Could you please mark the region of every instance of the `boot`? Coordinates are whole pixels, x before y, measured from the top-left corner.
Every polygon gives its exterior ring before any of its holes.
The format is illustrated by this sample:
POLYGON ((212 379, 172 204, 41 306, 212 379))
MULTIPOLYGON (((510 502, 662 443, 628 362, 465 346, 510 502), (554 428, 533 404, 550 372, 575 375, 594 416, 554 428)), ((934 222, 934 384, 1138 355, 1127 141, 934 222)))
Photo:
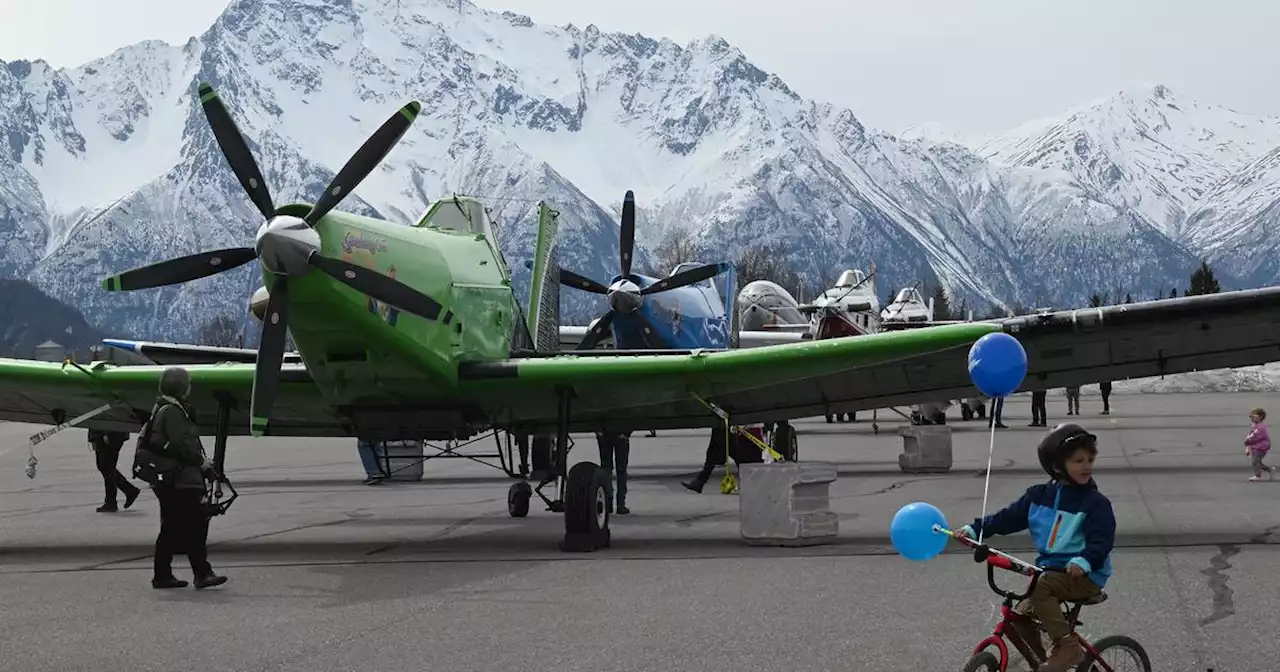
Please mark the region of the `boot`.
POLYGON ((141 491, 138 487, 134 487, 130 490, 126 491, 125 496, 124 508, 129 509, 138 497, 141 491))
POLYGON ((1038 672, 1066 672, 1083 661, 1084 657, 1084 651, 1077 636, 1073 633, 1065 636, 1054 642, 1053 651, 1044 664, 1039 668, 1038 672))
POLYGON ((181 588, 185 587, 189 585, 187 581, 178 579, 172 576, 160 578, 153 578, 152 583, 153 588, 158 589, 181 588))
POLYGON ((705 469, 704 472, 701 472, 690 481, 681 481, 682 486, 689 490, 700 494, 705 484, 709 478, 709 473, 705 473, 705 469))

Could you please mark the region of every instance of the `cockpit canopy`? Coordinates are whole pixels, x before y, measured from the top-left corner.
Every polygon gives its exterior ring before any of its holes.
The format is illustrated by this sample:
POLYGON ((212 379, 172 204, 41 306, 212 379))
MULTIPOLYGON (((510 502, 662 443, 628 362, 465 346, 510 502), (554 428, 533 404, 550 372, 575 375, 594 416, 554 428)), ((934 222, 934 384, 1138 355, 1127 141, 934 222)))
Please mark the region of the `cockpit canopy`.
POLYGON ((917 289, 913 287, 909 287, 901 290, 897 295, 894 300, 895 303, 912 303, 923 304, 924 302, 917 289))
POLYGON ((835 285, 835 288, 850 288, 864 281, 866 277, 861 270, 854 269, 842 272, 835 285))
POLYGON ((488 240, 493 240, 493 233, 488 215, 482 203, 471 197, 457 195, 441 199, 432 204, 423 215, 416 226, 468 233, 483 234, 488 240))
MULTIPOLYGON (((676 265, 669 273, 668 277, 673 276, 681 272, 704 266, 704 263, 691 261, 689 262, 682 262, 676 265)), ((714 275, 713 278, 694 283, 690 286, 698 286, 715 289, 713 281, 714 275)))

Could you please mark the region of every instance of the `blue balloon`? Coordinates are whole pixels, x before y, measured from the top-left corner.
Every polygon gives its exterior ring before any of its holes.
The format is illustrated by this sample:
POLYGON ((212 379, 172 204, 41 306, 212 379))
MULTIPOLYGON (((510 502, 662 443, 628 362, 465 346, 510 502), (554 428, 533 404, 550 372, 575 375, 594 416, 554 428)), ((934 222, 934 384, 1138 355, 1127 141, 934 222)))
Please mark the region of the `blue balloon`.
POLYGON ((1011 335, 1001 332, 985 334, 971 346, 968 357, 968 368, 970 377, 977 388, 985 395, 992 398, 1005 397, 1017 390, 1025 377, 1027 369, 1027 359, 1025 350, 1018 340, 1011 335))
POLYGON ((948 538, 946 534, 932 530, 935 524, 947 528, 947 522, 941 511, 932 505, 924 502, 912 502, 900 508, 893 518, 890 527, 890 537, 894 546, 903 557, 916 561, 926 561, 936 556, 945 548, 948 538))

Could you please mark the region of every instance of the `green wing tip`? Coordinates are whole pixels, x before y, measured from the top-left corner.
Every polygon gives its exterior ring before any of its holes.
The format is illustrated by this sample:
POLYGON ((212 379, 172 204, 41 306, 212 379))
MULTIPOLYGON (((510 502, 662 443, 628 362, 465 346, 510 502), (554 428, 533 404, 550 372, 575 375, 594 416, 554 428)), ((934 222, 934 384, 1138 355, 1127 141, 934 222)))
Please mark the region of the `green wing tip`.
POLYGON ((420 112, 421 108, 421 104, 417 101, 412 101, 402 108, 401 112, 410 122, 414 121, 420 112))
POLYGON ((114 291, 118 285, 118 278, 114 276, 104 279, 101 284, 106 291, 114 291))

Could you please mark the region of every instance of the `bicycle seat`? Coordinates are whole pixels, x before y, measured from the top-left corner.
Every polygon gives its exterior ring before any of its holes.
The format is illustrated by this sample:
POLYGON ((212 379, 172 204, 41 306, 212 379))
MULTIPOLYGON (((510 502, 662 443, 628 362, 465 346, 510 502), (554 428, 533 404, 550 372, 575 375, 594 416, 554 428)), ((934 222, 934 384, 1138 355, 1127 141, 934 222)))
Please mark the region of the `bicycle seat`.
POLYGON ((1108 594, 1104 591, 1100 591, 1100 593, 1096 596, 1083 601, 1072 602, 1080 606, 1088 606, 1100 604, 1108 600, 1108 594))

